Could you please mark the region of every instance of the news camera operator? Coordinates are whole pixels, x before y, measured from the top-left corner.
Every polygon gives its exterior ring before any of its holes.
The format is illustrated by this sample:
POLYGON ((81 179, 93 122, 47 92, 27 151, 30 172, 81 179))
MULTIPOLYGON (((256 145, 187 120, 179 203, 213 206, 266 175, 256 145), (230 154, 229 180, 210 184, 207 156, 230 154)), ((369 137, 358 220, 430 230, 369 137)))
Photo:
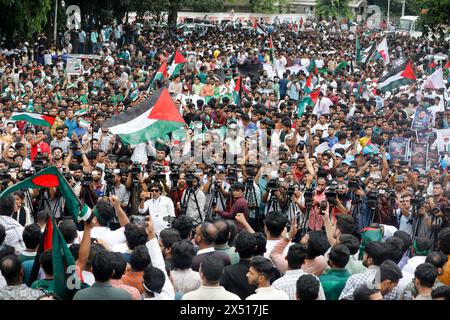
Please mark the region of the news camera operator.
POLYGON ((219 190, 219 194, 218 194, 221 199, 218 198, 217 205, 220 210, 226 210, 226 208, 222 207, 222 202, 225 204, 231 185, 228 183, 226 175, 226 168, 222 165, 217 165, 217 166, 210 168, 207 174, 207 178, 205 183, 202 187, 202 191, 206 194, 206 202, 208 203, 210 199, 214 194, 217 188, 219 190))
POLYGON ((364 182, 359 178, 355 177, 349 180, 348 184, 351 194, 351 206, 350 213, 353 217, 355 224, 356 232, 360 232, 360 231, 368 226, 371 222, 371 218, 368 205, 368 198, 365 191, 365 186, 364 182))
POLYGON ((195 223, 200 224, 205 218, 205 213, 206 197, 204 193, 200 187, 200 178, 196 175, 194 175, 188 172, 185 176, 186 185, 187 185, 182 194, 181 201, 176 203, 177 210, 181 210, 183 213, 183 205, 185 210, 184 214, 193 219, 195 223))
POLYGON ((436 204, 434 197, 425 195, 415 195, 411 200, 413 208, 413 226, 411 236, 413 240, 419 237, 431 239, 434 245, 437 246, 437 235, 446 221, 446 213, 448 216, 448 202, 445 204, 436 204))
MULTIPOLYGON (((248 222, 249 217, 248 214, 249 214, 248 203, 244 197, 245 185, 240 182, 235 182, 231 188, 234 202, 232 206, 230 211, 225 211, 218 208, 213 208, 213 212, 217 214, 226 219, 234 219, 238 213, 242 213, 245 217, 248 222)), ((242 224, 238 222, 237 225, 239 230, 243 230, 245 228, 242 224)))

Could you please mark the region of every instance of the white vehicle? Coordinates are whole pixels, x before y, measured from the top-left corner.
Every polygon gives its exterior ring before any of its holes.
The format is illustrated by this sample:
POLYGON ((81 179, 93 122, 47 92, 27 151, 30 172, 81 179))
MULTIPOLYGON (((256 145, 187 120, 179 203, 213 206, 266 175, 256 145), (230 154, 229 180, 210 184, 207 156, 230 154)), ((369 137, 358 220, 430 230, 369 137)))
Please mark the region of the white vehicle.
POLYGON ((419 16, 402 16, 399 21, 398 26, 396 30, 396 33, 404 34, 408 34, 412 37, 417 38, 422 36, 422 30, 419 26, 418 24, 418 20, 419 16))

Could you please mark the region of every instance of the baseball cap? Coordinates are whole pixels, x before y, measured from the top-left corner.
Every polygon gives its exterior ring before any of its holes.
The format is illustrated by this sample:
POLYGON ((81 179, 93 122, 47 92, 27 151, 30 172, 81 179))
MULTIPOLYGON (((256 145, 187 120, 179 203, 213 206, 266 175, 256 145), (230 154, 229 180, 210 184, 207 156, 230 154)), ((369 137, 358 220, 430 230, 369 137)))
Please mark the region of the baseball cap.
POLYGON ((226 170, 224 166, 220 165, 219 164, 216 168, 217 171, 222 172, 226 172, 226 170))

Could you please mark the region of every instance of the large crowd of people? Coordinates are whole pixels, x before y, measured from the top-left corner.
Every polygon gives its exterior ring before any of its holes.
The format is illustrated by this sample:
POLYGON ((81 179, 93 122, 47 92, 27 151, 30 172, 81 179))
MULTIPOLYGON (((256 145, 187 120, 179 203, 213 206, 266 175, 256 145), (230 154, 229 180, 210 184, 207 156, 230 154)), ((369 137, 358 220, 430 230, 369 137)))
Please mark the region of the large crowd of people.
POLYGON ((448 60, 434 58, 450 53, 448 41, 369 30, 357 23, 343 28, 338 23, 303 19, 301 24, 282 24, 270 28, 270 33, 238 28, 200 30, 188 35, 159 26, 124 25, 105 27, 101 30, 79 30, 77 40, 67 32, 56 45, 40 35, 34 44, 10 40, 3 42, 0 57, 1 92, 0 105, 0 175, 2 191, 49 166, 57 167, 81 201, 96 212, 90 221, 73 221, 59 188, 25 189, 0 198, 0 299, 60 299, 56 293, 52 249, 41 250, 48 219, 54 219, 74 259, 82 285, 72 299, 255 300, 450 300, 450 185, 447 162, 449 141, 437 139, 450 123, 450 82, 448 60), (186 123, 185 127, 147 142, 130 145, 101 124, 147 101, 154 91, 165 86, 186 123), (376 81, 400 63, 410 60, 417 81, 387 92, 381 91, 376 81), (176 50, 187 59, 179 73, 154 81, 156 72, 165 60, 169 65, 176 50), (380 42, 387 36, 390 63, 375 53, 363 62, 357 60, 357 52, 380 42), (13 119, 19 111, 56 117, 51 127, 13 119), (424 88, 423 83, 439 67, 444 70, 444 88, 424 88), (67 74, 67 59, 82 58, 80 74, 67 74), (431 115, 423 129, 413 126, 417 109, 431 115), (412 151, 414 142, 429 145, 421 155, 412 151), (405 141, 405 151, 392 149, 393 142, 405 141), (301 108, 311 92, 319 92, 314 101, 301 108))

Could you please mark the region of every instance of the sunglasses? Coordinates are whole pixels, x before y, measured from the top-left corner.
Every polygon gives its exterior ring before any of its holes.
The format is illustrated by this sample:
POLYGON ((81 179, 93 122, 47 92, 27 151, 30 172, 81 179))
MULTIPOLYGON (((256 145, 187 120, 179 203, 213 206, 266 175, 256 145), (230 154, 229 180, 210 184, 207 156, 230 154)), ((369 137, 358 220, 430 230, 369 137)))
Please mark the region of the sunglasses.
POLYGON ((159 189, 152 189, 149 191, 154 192, 159 192, 159 189))

